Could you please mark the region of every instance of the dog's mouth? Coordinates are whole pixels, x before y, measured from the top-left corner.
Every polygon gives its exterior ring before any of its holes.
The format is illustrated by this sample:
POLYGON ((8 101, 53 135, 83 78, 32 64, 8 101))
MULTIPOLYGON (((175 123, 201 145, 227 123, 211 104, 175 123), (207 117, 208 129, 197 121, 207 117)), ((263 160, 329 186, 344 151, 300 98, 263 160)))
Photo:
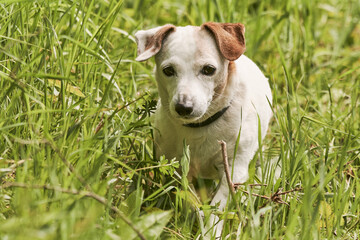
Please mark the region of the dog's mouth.
POLYGON ((197 108, 193 102, 189 101, 185 102, 180 101, 173 104, 173 105, 171 109, 171 114, 177 119, 186 122, 190 122, 195 121, 203 116, 204 112, 202 109, 197 108))
POLYGON ((185 125, 187 124, 198 123, 200 121, 201 117, 180 117, 176 118, 181 122, 181 124, 185 125))
POLYGON ((199 121, 204 115, 205 114, 201 111, 197 111, 193 109, 191 111, 189 110, 178 110, 180 109, 175 107, 170 110, 172 117, 177 120, 183 124, 191 123, 199 121))
POLYGON ((190 123, 195 122, 202 118, 203 116, 203 114, 199 115, 195 114, 184 115, 180 115, 177 113, 175 113, 175 118, 183 123, 190 123))

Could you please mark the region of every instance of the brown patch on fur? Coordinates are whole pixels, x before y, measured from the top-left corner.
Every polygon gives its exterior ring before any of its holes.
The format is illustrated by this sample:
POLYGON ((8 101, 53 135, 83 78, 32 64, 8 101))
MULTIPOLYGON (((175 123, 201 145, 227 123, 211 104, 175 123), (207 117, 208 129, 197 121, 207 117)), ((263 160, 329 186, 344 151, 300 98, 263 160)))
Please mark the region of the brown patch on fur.
POLYGON ((230 78, 230 77, 236 70, 236 65, 234 61, 230 61, 228 67, 228 78, 230 78))
POLYGON ((204 23, 201 27, 206 29, 212 33, 216 41, 216 43, 220 51, 225 58, 231 61, 233 61, 240 57, 245 51, 245 36, 244 38, 245 29, 244 25, 240 23, 221 23, 207 22, 209 23, 204 23))
POLYGON ((169 33, 175 31, 175 26, 168 24, 164 26, 152 36, 151 36, 146 39, 145 50, 146 51, 151 50, 155 54, 159 52, 161 48, 163 42, 169 33))
POLYGON ((228 73, 227 78, 224 79, 220 84, 215 87, 214 92, 213 99, 211 100, 214 100, 221 95, 222 95, 226 88, 226 87, 230 81, 230 79, 233 74, 236 70, 236 66, 234 61, 230 61, 228 67, 228 73))

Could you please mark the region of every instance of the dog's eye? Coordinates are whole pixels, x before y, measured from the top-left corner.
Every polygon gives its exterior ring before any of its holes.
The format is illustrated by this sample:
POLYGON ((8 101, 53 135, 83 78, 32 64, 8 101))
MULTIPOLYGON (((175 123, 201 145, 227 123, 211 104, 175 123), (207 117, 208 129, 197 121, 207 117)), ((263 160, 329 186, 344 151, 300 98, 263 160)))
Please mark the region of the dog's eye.
POLYGON ((216 68, 210 65, 206 65, 202 68, 201 73, 208 76, 211 76, 215 73, 216 69, 216 68))
POLYGON ((175 74, 175 69, 173 67, 169 66, 167 68, 166 66, 163 70, 163 72, 166 76, 171 77, 169 76, 174 76, 175 74))

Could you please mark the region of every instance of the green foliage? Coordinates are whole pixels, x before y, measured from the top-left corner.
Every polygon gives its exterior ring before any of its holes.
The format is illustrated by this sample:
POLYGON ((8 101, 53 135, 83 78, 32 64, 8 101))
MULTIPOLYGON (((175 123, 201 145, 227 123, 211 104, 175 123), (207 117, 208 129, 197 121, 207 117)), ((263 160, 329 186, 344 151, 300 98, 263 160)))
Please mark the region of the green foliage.
POLYGON ((250 166, 251 171, 248 183, 238 188, 236 200, 230 203, 226 212, 217 214, 225 220, 223 236, 230 234, 230 239, 358 239, 360 232, 360 184, 359 180, 360 150, 360 4, 358 0, 236 1, 232 0, 120 1, 38 1, 0 0, 0 239, 135 239, 141 237, 149 239, 193 239, 203 233, 203 221, 197 214, 199 209, 212 210, 206 203, 206 192, 213 184, 199 181, 199 194, 204 202, 199 202, 186 180, 174 171, 179 168, 186 172, 188 159, 155 159, 153 148, 153 129, 150 115, 155 109, 157 97, 156 84, 152 75, 153 61, 135 63, 136 46, 133 34, 138 30, 168 23, 179 25, 199 25, 206 21, 241 22, 246 25, 247 55, 260 66, 269 79, 273 92, 273 106, 274 116, 268 135, 250 166), (240 209, 240 219, 234 214, 240 209))

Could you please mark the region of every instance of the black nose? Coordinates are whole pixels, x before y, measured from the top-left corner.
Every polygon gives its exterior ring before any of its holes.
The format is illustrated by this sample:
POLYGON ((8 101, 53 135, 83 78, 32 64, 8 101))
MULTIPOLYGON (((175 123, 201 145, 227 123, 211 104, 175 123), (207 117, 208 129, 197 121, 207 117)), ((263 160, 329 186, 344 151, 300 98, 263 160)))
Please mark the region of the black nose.
POLYGON ((181 116, 186 116, 191 114, 193 110, 193 106, 185 105, 186 104, 177 103, 175 106, 175 111, 181 116))

